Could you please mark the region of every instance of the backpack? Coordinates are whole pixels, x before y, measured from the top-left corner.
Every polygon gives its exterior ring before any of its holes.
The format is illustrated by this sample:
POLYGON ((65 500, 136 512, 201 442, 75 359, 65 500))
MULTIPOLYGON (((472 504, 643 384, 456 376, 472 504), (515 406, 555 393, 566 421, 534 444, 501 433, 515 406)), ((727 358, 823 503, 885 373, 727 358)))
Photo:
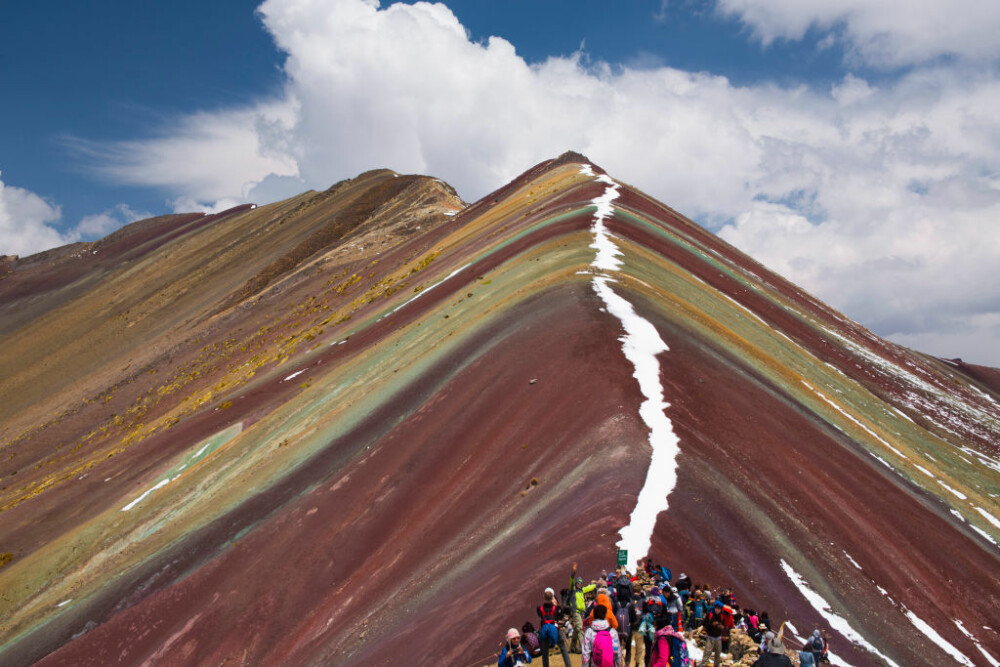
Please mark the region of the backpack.
POLYGON ((648 639, 652 640, 655 633, 654 621, 652 613, 646 613, 642 616, 642 620, 638 628, 639 634, 648 639))
POLYGON ((670 653, 669 663, 670 667, 687 667, 692 664, 688 652, 686 642, 682 639, 672 635, 669 637, 670 653))
POLYGON ((624 604, 619 607, 615 614, 618 624, 618 631, 620 635, 631 637, 631 632, 630 619, 627 605, 624 604))
POLYGON ((811 644, 812 650, 815 653, 823 653, 824 643, 821 637, 814 637, 811 644))
POLYGON ((615 667, 615 662, 612 638, 611 639, 610 630, 605 629, 597 632, 594 638, 594 644, 592 654, 592 663, 593 667, 615 667))

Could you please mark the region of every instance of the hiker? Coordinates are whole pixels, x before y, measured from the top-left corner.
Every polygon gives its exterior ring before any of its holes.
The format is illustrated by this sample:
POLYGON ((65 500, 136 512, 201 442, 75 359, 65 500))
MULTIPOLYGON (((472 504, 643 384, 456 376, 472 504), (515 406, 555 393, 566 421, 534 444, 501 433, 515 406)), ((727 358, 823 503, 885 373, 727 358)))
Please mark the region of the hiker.
POLYGON ((824 655, 825 643, 822 637, 819 629, 815 629, 811 638, 808 639, 803 647, 803 650, 807 650, 811 652, 813 656, 813 661, 815 665, 819 665, 824 655))
POLYGON ((622 567, 618 576, 614 583, 614 588, 617 600, 620 604, 624 602, 631 602, 633 595, 633 586, 632 581, 628 574, 626 569, 622 567))
POLYGON ((569 598, 573 631, 570 648, 572 653, 580 653, 582 649, 583 629, 582 619, 586 608, 586 601, 585 594, 594 589, 595 585, 583 586, 583 579, 577 577, 577 568, 578 564, 574 562, 570 581, 569 598))
POLYGON ((792 664, 786 653, 785 647, 778 637, 773 637, 768 641, 767 652, 761 655, 754 663, 753 667, 792 667, 792 664))
POLYGON ((657 621, 657 627, 650 656, 650 667, 672 667, 676 665, 683 665, 687 655, 685 638, 664 619, 660 617, 657 621))
POLYGON ((616 618, 618 622, 618 631, 620 643, 624 648, 625 655, 624 657, 626 667, 630 664, 632 653, 632 633, 636 623, 636 612, 630 587, 627 596, 619 601, 619 606, 615 613, 616 618))
POLYGON ((658 588, 654 586, 649 591, 643 606, 643 614, 647 617, 646 626, 646 632, 643 633, 643 639, 645 654, 645 660, 644 664, 648 667, 651 655, 651 650, 656 621, 661 618, 666 623, 666 613, 664 604, 658 588))
POLYGON ((692 581, 685 573, 681 573, 675 585, 682 599, 682 603, 686 604, 692 593, 692 581))
POLYGON ((678 630, 682 629, 682 618, 684 609, 682 600, 676 587, 670 588, 665 609, 668 616, 668 620, 673 627, 678 630))
POLYGON ((582 656, 582 667, 623 667, 621 647, 618 640, 618 634, 612 630, 608 620, 606 620, 607 608, 602 605, 596 605, 593 611, 594 618, 584 637, 582 656))
POLYGON ((548 667, 550 648, 557 646, 561 652, 565 667, 570 667, 570 661, 565 642, 559 632, 558 623, 561 610, 559 606, 555 601, 555 594, 553 588, 546 588, 544 592, 545 601, 535 609, 541 620, 541 626, 539 632, 542 661, 543 667, 548 667))
POLYGON ((729 651, 729 643, 730 631, 735 627, 735 618, 732 608, 716 601, 715 606, 721 614, 724 626, 724 634, 722 640, 722 651, 728 653, 729 651))
POLYGON ((799 663, 800 667, 817 667, 812 652, 803 648, 804 649, 799 651, 799 663))
POLYGON ((541 648, 539 634, 535 629, 531 622, 526 622, 521 628, 522 636, 521 643, 532 657, 538 657, 541 653, 541 648))
POLYGON ((498 661, 498 667, 516 667, 519 665, 529 664, 532 658, 519 641, 521 640, 520 634, 516 628, 510 628, 507 633, 507 638, 503 645, 502 645, 498 661))
POLYGON ((725 588, 719 596, 719 598, 725 606, 732 606, 734 603, 734 595, 731 588, 725 588))
POLYGON ((686 607, 687 619, 687 627, 695 629, 701 626, 706 612, 706 604, 703 598, 700 590, 691 596, 686 607))
POLYGON ((709 657, 714 654, 713 667, 719 667, 721 664, 721 657, 723 641, 724 636, 729 637, 721 611, 723 605, 719 602, 716 602, 712 610, 705 619, 703 626, 706 634, 706 644, 702 660, 699 664, 699 667, 703 667, 708 664, 709 657))
POLYGON ((593 606, 588 615, 588 624, 592 624, 595 618, 595 612, 600 607, 604 607, 606 610, 605 618, 617 635, 619 625, 615 613, 615 608, 608 594, 608 589, 603 587, 598 589, 598 593, 593 606))
MULTIPOLYGON (((765 631, 761 637, 760 642, 758 648, 758 654, 762 655, 766 653, 768 649, 768 644, 775 636, 773 632, 769 631, 765 631)), ((762 626, 763 629, 766 630, 766 626, 762 626)))
POLYGON ((634 595, 633 605, 635 612, 635 621, 632 627, 633 631, 629 648, 632 650, 634 658, 634 667, 639 667, 646 664, 645 657, 644 623, 653 624, 654 622, 651 615, 646 615, 643 610, 645 597, 641 590, 637 589, 634 595))

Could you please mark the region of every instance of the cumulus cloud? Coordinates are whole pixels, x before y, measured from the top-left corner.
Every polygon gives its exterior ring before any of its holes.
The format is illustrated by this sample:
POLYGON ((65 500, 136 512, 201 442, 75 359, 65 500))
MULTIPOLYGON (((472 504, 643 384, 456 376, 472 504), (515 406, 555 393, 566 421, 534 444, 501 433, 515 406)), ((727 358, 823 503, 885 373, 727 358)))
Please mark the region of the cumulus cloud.
POLYGON ((1000 3, 980 0, 833 0, 806 3, 801 0, 717 0, 716 9, 724 15, 737 17, 766 45, 780 38, 799 40, 812 28, 823 32, 827 45, 839 39, 851 55, 871 65, 882 67, 895 67, 925 62, 943 56, 955 56, 966 59, 985 60, 1000 58, 1000 3))
POLYGON ((28 190, 6 184, 0 179, 0 254, 26 256, 51 248, 83 240, 92 240, 103 237, 127 223, 150 217, 151 213, 135 211, 126 204, 121 204, 100 213, 84 216, 75 226, 62 233, 55 225, 62 219, 62 212, 59 206, 28 190))
POLYGON ((7 185, 0 179, 0 238, 2 242, 0 254, 28 255, 63 243, 63 237, 50 223, 56 222, 61 216, 60 208, 34 193, 22 188, 7 185))
MULTIPOLYGON (((373 0, 266 0, 257 11, 286 58, 284 95, 250 108, 193 114, 152 139, 90 148, 105 173, 121 181, 162 187, 171 191, 176 207, 211 209, 246 201, 267 202, 382 166, 443 177, 470 201, 505 183, 532 164, 570 148, 584 152, 608 170, 697 219, 849 315, 898 340, 917 340, 938 354, 961 354, 947 349, 957 325, 987 336, 997 305, 1000 251, 995 224, 1000 203, 1000 84, 994 67, 954 65, 918 68, 878 87, 853 74, 827 89, 776 85, 736 86, 723 77, 662 67, 637 68, 591 61, 583 52, 528 65, 502 37, 476 43, 445 4, 381 5, 373 0), (943 348, 930 348, 938 334, 943 348)), ((804 31, 816 17, 790 20, 797 10, 763 2, 804 31)), ((985 361, 1000 365, 1000 344, 994 346, 985 361)), ((788 26, 763 38, 800 34, 788 26)))

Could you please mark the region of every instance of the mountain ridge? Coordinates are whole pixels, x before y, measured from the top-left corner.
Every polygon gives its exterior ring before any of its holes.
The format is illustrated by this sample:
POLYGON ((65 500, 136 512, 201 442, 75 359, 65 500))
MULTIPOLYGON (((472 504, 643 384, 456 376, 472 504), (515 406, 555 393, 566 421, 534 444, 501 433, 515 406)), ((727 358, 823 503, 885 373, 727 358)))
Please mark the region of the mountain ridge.
MULTIPOLYGON (((419 645, 449 604, 474 605, 497 580, 526 582, 576 561, 599 568, 632 509, 649 463, 640 393, 619 343, 621 324, 607 313, 594 289, 595 201, 615 182, 618 194, 605 224, 624 262, 607 283, 667 342, 658 376, 680 444, 677 482, 652 534, 652 551, 741 586, 740 597, 829 625, 799 592, 786 564, 883 651, 904 662, 942 649, 915 630, 900 604, 932 620, 950 642, 977 658, 973 643, 944 618, 961 618, 969 629, 998 612, 990 591, 1000 532, 988 519, 996 510, 999 411, 990 379, 994 372, 925 357, 884 342, 685 218, 572 153, 544 162, 470 206, 439 180, 377 171, 280 203, 201 218, 142 257, 84 284, 85 299, 52 293, 42 316, 76 323, 63 335, 75 348, 52 357, 45 372, 30 373, 54 344, 42 325, 5 335, 1 363, 19 370, 3 388, 0 530, 15 557, 0 573, 0 583, 18 582, 0 608, 10 620, 0 634, 0 653, 15 664, 49 655, 48 663, 161 655, 176 635, 195 647, 181 662, 212 661, 249 651, 259 660, 393 662, 401 646, 419 645), (290 254, 289 266, 243 295, 249 280, 290 254), (925 529, 938 538, 940 553, 914 552, 925 529), (335 606, 356 620, 343 627, 325 624, 335 606), (363 603, 397 595, 409 612, 363 603), (353 221, 314 245, 312 235, 337 225, 338 215, 353 221), (959 592, 941 585, 948 568, 961 570, 959 592), (983 610, 963 609, 952 598, 958 593, 982 601, 983 610), (136 622, 160 629, 138 641, 127 630, 136 622), (593 522, 568 523, 565 509, 580 507, 593 522), (849 560, 813 535, 822 525, 849 560), (173 267, 155 284, 154 255, 173 267), (863 600, 844 595, 834 583, 872 594, 863 600), (366 641, 346 649, 341 640, 365 631, 366 641), (251 583, 238 573, 268 572, 266 580, 251 583), (225 618, 235 629, 213 638, 225 618), (375 582, 364 577, 372 566, 384 574, 375 582), (394 592, 382 579, 406 581, 394 592)), ((469 647, 450 647, 446 662, 481 653, 493 640, 463 620, 455 630, 472 633, 469 647)), ((876 654, 844 638, 851 664, 881 664, 876 654)), ((9 277, 0 282, 0 315, 17 307, 9 277)), ((516 624, 496 608, 485 619, 492 628, 516 624)))

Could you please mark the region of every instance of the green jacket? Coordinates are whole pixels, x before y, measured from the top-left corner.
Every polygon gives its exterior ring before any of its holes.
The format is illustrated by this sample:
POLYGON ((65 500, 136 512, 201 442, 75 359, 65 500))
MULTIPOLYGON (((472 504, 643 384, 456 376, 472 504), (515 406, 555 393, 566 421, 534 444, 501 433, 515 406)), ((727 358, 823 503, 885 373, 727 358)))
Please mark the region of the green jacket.
POLYGON ((583 612, 586 608, 585 594, 590 592, 596 589, 596 584, 585 585, 581 588, 576 588, 576 578, 571 575, 570 592, 570 600, 571 604, 576 611, 583 612))

